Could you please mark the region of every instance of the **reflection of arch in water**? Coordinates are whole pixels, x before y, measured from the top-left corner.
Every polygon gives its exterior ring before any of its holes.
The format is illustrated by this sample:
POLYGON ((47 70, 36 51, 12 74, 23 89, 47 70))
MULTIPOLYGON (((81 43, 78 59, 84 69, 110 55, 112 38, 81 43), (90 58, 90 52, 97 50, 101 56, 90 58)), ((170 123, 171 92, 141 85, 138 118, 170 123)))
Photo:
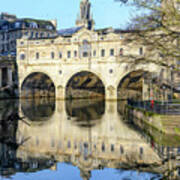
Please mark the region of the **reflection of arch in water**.
POLYGON ((105 112, 105 101, 103 100, 98 100, 100 101, 94 100, 84 100, 80 99, 82 100, 72 100, 66 101, 66 110, 68 117, 69 120, 74 120, 74 122, 78 125, 82 127, 91 127, 98 123, 102 117, 105 112))
POLYGON ((35 98, 37 99, 25 100, 21 99, 21 108, 23 113, 29 120, 34 121, 45 121, 50 119, 53 115, 55 111, 55 99, 51 98, 35 98))
POLYGON ((55 86, 52 80, 47 74, 39 72, 34 72, 27 76, 24 80, 21 87, 21 91, 22 97, 30 98, 35 97, 55 97, 55 86))
POLYGON ((117 88, 117 95, 118 99, 126 99, 130 98, 137 99, 142 99, 143 84, 143 80, 146 75, 147 77, 148 72, 140 69, 140 70, 133 71, 126 74, 120 81, 117 88))
POLYGON ((73 75, 69 80, 66 86, 66 98, 86 98, 99 97, 104 98, 105 94, 105 88, 104 84, 99 76, 94 73, 87 71, 82 71, 73 75))

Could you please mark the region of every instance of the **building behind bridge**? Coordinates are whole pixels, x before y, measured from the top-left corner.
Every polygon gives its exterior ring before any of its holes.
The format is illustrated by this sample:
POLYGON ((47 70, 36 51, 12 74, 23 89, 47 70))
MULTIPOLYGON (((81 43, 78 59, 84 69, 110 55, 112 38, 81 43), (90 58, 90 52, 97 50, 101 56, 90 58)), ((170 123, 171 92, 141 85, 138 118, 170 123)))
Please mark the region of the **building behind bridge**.
POLYGON ((43 38, 47 38, 51 37, 56 36, 56 28, 57 24, 55 20, 50 21, 46 20, 42 20, 29 18, 19 18, 15 16, 17 15, 13 15, 6 13, 1 13, 0 18, 0 54, 6 55, 8 54, 15 55, 16 53, 16 40, 22 38, 39 38, 39 37, 43 38))

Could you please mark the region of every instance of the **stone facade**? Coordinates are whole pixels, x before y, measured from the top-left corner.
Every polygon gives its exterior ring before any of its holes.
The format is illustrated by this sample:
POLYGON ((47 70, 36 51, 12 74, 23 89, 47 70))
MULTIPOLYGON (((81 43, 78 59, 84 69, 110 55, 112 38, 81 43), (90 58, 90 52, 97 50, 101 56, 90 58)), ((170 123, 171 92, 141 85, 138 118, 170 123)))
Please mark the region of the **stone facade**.
POLYGON ((26 18, 20 19, 13 15, 2 13, 0 17, 0 54, 7 54, 16 55, 16 40, 22 38, 46 38, 51 37, 56 35, 56 21, 51 21, 41 20, 26 18))
MULTIPOLYGON (((56 91, 56 98, 63 99, 66 97, 65 91, 67 83, 73 75, 82 71, 86 71, 91 72, 97 76, 104 83, 106 99, 117 99, 117 87, 124 76, 133 71, 140 70, 155 72, 160 72, 160 66, 151 62, 147 63, 141 62, 137 64, 133 62, 131 57, 142 58, 146 56, 147 52, 146 47, 141 42, 126 42, 126 37, 130 36, 136 32, 130 31, 124 31, 110 28, 97 30, 93 29, 89 29, 85 25, 80 27, 78 26, 74 28, 62 30, 58 31, 58 37, 46 39, 28 39, 22 38, 17 41, 17 59, 19 79, 19 89, 21 89, 23 82, 29 75, 35 72, 44 73, 48 75, 55 85, 56 91)), ((82 1, 81 8, 83 3, 88 4, 88 1, 82 1)), ((85 20, 89 20, 89 16, 86 16, 85 20)))

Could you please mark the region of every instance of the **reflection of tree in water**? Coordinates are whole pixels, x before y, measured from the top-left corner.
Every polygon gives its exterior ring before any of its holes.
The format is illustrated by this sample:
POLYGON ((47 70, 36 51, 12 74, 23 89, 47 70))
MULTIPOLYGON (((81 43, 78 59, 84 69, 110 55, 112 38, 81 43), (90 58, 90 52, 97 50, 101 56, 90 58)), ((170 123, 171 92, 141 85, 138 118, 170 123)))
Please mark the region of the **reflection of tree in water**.
POLYGON ((35 98, 37 99, 26 100, 28 99, 24 100, 21 101, 21 105, 22 111, 27 118, 32 121, 41 121, 48 120, 53 114, 55 110, 55 99, 51 98, 35 98))
POLYGON ((30 157, 27 159, 25 159, 17 157, 17 149, 24 143, 30 139, 28 138, 22 137, 20 142, 16 142, 16 138, 18 123, 21 119, 23 123, 27 123, 18 115, 18 101, 12 100, 7 100, 5 101, 0 101, 0 118, 1 116, 0 123, 0 176, 7 178, 11 176, 17 172, 33 172, 38 171, 42 169, 49 168, 54 165, 55 161, 54 162, 54 158, 44 158, 30 157))
POLYGON ((0 101, 0 140, 4 142, 10 141, 14 141, 16 139, 16 135, 17 125, 19 119, 18 110, 18 101, 3 100, 5 101, 0 101))
POLYGON ((99 101, 93 100, 73 100, 71 101, 66 101, 66 111, 69 117, 68 118, 70 121, 71 117, 76 123, 77 124, 82 127, 89 127, 93 126, 97 123, 99 122, 99 121, 102 117, 105 112, 105 101, 103 100, 99 101))

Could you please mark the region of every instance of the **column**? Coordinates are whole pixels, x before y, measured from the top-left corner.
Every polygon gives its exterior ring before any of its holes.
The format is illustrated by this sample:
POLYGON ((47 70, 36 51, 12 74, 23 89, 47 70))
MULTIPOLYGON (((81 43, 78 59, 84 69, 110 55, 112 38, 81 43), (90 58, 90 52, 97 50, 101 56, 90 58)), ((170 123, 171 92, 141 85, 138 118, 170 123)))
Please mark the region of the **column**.
POLYGON ((56 93, 55 91, 56 95, 55 93, 56 99, 64 100, 66 97, 65 87, 64 87, 61 85, 57 86, 56 87, 56 93))
POLYGON ((112 85, 110 85, 106 86, 105 90, 106 88, 105 95, 105 99, 108 100, 117 100, 117 87, 116 87, 112 85))

